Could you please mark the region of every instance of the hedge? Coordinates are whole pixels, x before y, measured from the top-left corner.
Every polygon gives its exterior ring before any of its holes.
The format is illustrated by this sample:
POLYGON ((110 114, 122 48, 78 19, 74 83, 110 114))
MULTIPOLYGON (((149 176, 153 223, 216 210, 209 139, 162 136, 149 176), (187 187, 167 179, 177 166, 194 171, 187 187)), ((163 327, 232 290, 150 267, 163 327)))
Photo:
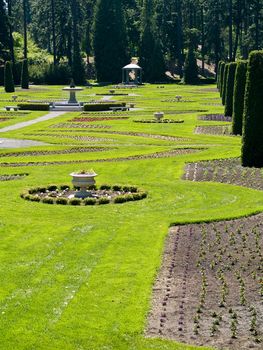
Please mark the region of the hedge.
POLYGON ((235 135, 242 135, 243 118, 244 106, 245 86, 246 82, 247 64, 247 61, 239 61, 237 64, 234 87, 233 99, 232 132, 235 135))
POLYGON ((223 62, 224 61, 219 61, 217 69, 217 79, 216 77, 217 88, 220 89, 220 76, 221 66, 223 62))
POLYGON ((95 103, 91 104, 85 104, 84 107, 84 111, 103 111, 110 110, 111 107, 125 107, 126 105, 126 103, 95 103))
POLYGON ((229 65, 229 66, 226 83, 225 92, 225 116, 227 116, 232 117, 233 109, 233 95, 234 87, 235 75, 237 63, 235 62, 231 62, 229 65))
POLYGON ((226 63, 224 71, 224 74, 222 84, 223 84, 222 89, 222 104, 225 105, 226 96, 226 92, 227 78, 229 69, 229 65, 231 64, 227 63, 226 63))
POLYGON ((22 62, 21 80, 21 88, 24 89, 28 89, 29 87, 29 78, 28 67, 28 63, 27 59, 24 59, 22 62))
POLYGON ((49 103, 20 103, 16 105, 18 106, 20 110, 26 110, 43 111, 49 111, 50 105, 49 103))
POLYGON ((243 166, 263 167, 263 120, 262 116, 263 106, 263 90, 262 86, 263 78, 263 51, 252 51, 249 56, 247 78, 245 93, 244 116, 244 121, 241 158, 243 166))

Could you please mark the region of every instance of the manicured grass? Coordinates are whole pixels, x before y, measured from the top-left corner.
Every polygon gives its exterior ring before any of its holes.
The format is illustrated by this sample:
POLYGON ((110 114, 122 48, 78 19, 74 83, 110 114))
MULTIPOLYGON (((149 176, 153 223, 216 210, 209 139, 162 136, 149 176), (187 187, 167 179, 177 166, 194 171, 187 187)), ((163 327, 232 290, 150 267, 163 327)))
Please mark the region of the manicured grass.
MULTIPOLYGON (((210 90, 215 86, 187 86, 168 85, 162 90, 153 85, 130 91, 138 96, 118 96, 116 100, 133 101, 140 110, 130 114, 128 120, 100 121, 92 124, 111 125, 106 134, 97 129, 75 129, 71 132, 49 127, 55 124, 71 120, 76 114, 71 113, 22 129, 2 134, 3 137, 31 139, 45 141, 52 145, 24 149, 22 150, 61 150, 76 146, 96 146, 111 147, 105 152, 13 157, 1 157, 6 150, 0 151, 0 174, 7 174, 28 172, 29 176, 20 180, 0 182, 1 195, 0 218, 0 279, 0 332, 3 349, 68 349, 117 349, 142 350, 147 349, 188 350, 198 348, 165 340, 144 338, 144 331, 150 306, 151 290, 160 262, 168 227, 173 223, 185 223, 225 219, 247 215, 263 210, 263 192, 231 185, 208 183, 195 183, 181 180, 185 163, 201 160, 236 157, 240 155, 240 137, 198 135, 192 134, 196 125, 211 125, 215 122, 198 121, 196 117, 204 112, 191 112, 195 110, 205 110, 209 113, 222 113, 223 107, 203 104, 212 102, 206 98, 218 97, 218 93, 210 90), (92 167, 98 174, 97 183, 131 184, 148 191, 148 197, 142 201, 95 207, 83 207, 59 206, 29 202, 18 197, 24 188, 41 185, 70 183, 69 172, 92 167), (146 154, 183 147, 201 147, 207 148, 197 153, 166 158, 95 163, 95 159, 125 157, 132 155, 146 154), (163 110, 169 117, 184 119, 184 124, 134 124, 133 119, 152 118, 153 111, 163 110), (87 163, 20 167, 1 167, 3 162, 19 162, 56 161, 60 160, 87 160, 87 163), (175 141, 139 136, 113 134, 112 131, 176 136, 183 139, 175 141), (180 94, 193 102, 160 102, 180 94), (96 141, 61 137, 63 135, 97 137, 96 141), (190 114, 176 114, 185 110, 190 110, 190 114)), ((61 87, 48 87, 44 86, 16 93, 38 99, 61 98, 61 87)), ((87 89, 80 95, 89 99, 98 99, 90 94, 108 92, 108 87, 87 89)), ((8 95, 1 92, 0 100, 8 95)))

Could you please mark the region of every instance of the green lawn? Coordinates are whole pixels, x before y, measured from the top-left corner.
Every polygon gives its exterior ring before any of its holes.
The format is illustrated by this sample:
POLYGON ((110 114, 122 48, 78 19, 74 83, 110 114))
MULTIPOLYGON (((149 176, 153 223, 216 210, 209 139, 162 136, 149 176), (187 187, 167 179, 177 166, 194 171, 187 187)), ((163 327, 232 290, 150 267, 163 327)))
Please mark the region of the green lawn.
MULTIPOLYGON (((194 161, 219 158, 236 157, 240 155, 240 137, 194 135, 194 128, 198 125, 224 125, 228 123, 200 121, 196 117, 204 112, 193 112, 203 110, 207 113, 222 113, 224 107, 210 104, 219 104, 218 93, 211 91, 215 86, 191 86, 167 85, 161 90, 155 85, 147 85, 130 92, 137 96, 118 96, 116 100, 134 102, 140 110, 129 113, 129 119, 91 122, 92 125, 109 125, 111 129, 75 129, 49 128, 55 124, 67 122, 79 113, 68 113, 54 119, 7 133, 1 133, 0 137, 20 138, 44 141, 51 145, 38 147, 12 150, 0 150, 0 174, 29 173, 28 177, 14 181, 0 181, 1 200, 0 211, 0 322, 1 348, 5 350, 47 350, 63 349, 68 350, 119 349, 140 350, 153 349, 184 350, 197 348, 166 340, 145 338, 144 333, 151 301, 151 289, 160 264, 165 238, 172 223, 196 222, 232 218, 251 214, 263 210, 263 192, 224 184, 190 182, 181 180, 185 163, 194 161), (69 172, 92 167, 98 174, 97 183, 130 184, 149 191, 147 199, 138 202, 90 207, 56 206, 25 201, 19 197, 23 189, 32 186, 70 183, 69 172), (167 158, 121 161, 115 162, 113 158, 155 153, 183 147, 190 148, 203 148, 200 152, 167 158), (25 152, 33 150, 63 150, 74 147, 86 147, 91 146, 107 147, 105 151, 86 153, 11 156, 13 152, 25 152), (133 123, 135 119, 150 119, 155 111, 163 110, 170 119, 185 119, 183 124, 149 124, 133 123), (127 132, 174 136, 182 139, 175 141, 165 139, 126 135, 112 132, 127 132), (2 167, 3 163, 51 162, 44 166, 2 167), (160 102, 177 95, 194 102, 160 102), (88 161, 81 164, 72 164, 51 165, 55 161, 73 161, 78 160, 88 161), (89 141, 66 136, 94 137, 89 141), (93 162, 105 158, 111 161, 93 162), (10 156, 1 157, 4 152, 10 156)), ((44 99, 65 97, 60 88, 43 86, 15 93, 21 98, 44 99)), ((108 92, 109 87, 84 89, 79 100, 100 99, 92 94, 108 92)), ((16 117, 11 123, 38 117, 44 113, 33 112, 24 117, 16 117)), ((0 108, 7 104, 4 100, 11 98, 0 89, 0 108)))

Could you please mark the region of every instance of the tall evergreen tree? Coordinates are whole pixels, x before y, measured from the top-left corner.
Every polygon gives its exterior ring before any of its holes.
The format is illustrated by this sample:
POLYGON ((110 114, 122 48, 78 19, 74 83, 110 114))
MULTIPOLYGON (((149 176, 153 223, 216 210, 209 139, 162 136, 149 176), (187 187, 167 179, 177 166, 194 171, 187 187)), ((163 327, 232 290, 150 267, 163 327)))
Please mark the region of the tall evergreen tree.
POLYGON ((230 62, 228 72, 226 80, 226 85, 225 108, 225 116, 227 116, 232 117, 233 107, 233 95, 234 87, 235 75, 237 63, 235 62, 230 62))
POLYGON ((263 75, 263 51, 252 51, 249 57, 247 77, 245 97, 244 117, 244 121, 242 143, 242 148, 241 157, 243 166, 256 167, 263 167, 263 121, 262 117, 263 103, 263 91, 262 87, 263 75))
POLYGON ((121 81, 121 68, 128 62, 127 51, 127 42, 123 12, 120 0, 98 0, 96 6, 95 12, 93 45, 94 47, 95 63, 97 74, 97 78, 99 82, 112 82, 116 83, 121 81))
POLYGON ((22 63, 21 78, 21 88, 24 89, 29 89, 29 81, 28 64, 28 60, 26 59, 24 59, 22 63))
POLYGON ((232 129, 232 133, 235 135, 242 135, 243 119, 244 104, 245 90, 246 81, 247 65, 247 61, 239 61, 237 64, 236 72, 235 77, 234 92, 233 101, 233 106, 232 129))
POLYGON ((8 60, 5 64, 4 75, 4 81, 5 91, 8 93, 14 92, 15 90, 13 76, 12 67, 12 63, 9 61, 8 60))
POLYGON ((6 60, 8 57, 9 39, 9 35, 8 20, 6 8, 6 4, 4 0, 0 0, 0 61, 6 61, 6 60))

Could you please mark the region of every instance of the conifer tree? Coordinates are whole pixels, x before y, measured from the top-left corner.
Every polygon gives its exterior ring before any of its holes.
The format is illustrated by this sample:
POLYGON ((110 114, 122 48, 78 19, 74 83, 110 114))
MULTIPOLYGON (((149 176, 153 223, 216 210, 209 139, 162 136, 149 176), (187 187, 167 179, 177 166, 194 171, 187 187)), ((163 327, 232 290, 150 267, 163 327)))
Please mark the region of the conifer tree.
POLYGON ((4 0, 0 0, 0 60, 5 61, 8 57, 9 40, 9 36, 8 19, 6 9, 6 5, 4 0))
POLYGON ((24 89, 29 89, 29 78, 28 67, 28 63, 27 59, 24 59, 22 62, 21 79, 21 88, 24 89))
POLYGON ((249 56, 247 78, 245 94, 244 116, 244 120, 241 157, 243 166, 256 167, 263 167, 263 120, 262 116, 263 106, 263 91, 262 87, 263 75, 263 51, 252 51, 249 56))
POLYGON ((227 79, 229 68, 229 63, 226 63, 224 71, 223 80, 222 85, 223 83, 222 90, 222 104, 225 105, 226 93, 226 89, 227 79))
POLYGON ((231 62, 229 65, 228 73, 227 76, 226 81, 226 85, 225 89, 226 89, 225 95, 226 93, 225 100, 225 116, 227 116, 232 117, 233 107, 233 95, 234 87, 235 75, 237 63, 235 62, 231 62))
POLYGON ((95 11, 93 44, 95 57, 95 65, 97 73, 97 80, 100 82, 112 82, 117 83, 121 81, 121 68, 128 63, 126 30, 125 30, 123 10, 120 0, 97 0, 95 11))
POLYGON ((8 60, 5 64, 4 75, 4 81, 5 91, 8 93, 14 92, 15 90, 13 77, 12 68, 12 63, 9 61, 8 60))
POLYGON ((222 63, 220 67, 220 83, 219 87, 220 95, 222 98, 223 88, 224 73, 225 67, 225 62, 222 62, 222 63))
POLYGON ((244 104, 245 90, 246 81, 247 65, 247 61, 239 61, 237 64, 236 72, 235 77, 234 92, 233 99, 233 105, 232 128, 232 133, 235 135, 242 135, 243 119, 244 104))
POLYGON ((193 46, 191 44, 190 46, 185 60, 184 71, 184 83, 187 84, 194 84, 198 83, 198 68, 196 60, 196 58, 193 46))

